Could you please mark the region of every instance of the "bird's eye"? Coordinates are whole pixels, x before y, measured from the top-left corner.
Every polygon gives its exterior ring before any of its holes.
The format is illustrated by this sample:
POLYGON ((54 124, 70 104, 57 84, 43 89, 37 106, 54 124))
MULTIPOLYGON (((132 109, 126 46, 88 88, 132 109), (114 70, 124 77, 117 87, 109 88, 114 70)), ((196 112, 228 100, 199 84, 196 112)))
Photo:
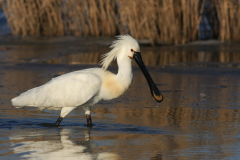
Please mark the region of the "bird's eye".
POLYGON ((132 48, 131 51, 132 52, 134 52, 132 48))

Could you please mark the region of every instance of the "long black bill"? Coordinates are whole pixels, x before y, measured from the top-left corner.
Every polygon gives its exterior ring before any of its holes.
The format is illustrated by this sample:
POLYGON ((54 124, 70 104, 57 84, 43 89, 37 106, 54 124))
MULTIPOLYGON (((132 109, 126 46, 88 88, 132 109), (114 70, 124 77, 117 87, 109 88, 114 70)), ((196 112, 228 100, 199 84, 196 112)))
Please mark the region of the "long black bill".
POLYGON ((133 57, 143 73, 148 83, 149 87, 151 91, 151 95, 154 97, 157 102, 161 102, 163 100, 163 96, 155 84, 150 75, 142 60, 141 53, 139 52, 134 52, 134 53, 133 57))

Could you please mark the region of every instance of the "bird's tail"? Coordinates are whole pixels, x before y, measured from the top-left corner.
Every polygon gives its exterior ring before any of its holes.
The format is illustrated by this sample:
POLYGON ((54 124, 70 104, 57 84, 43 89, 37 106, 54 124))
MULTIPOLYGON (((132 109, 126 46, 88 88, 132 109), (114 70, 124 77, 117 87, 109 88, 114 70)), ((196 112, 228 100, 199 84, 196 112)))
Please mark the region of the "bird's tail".
POLYGON ((18 97, 20 96, 16 97, 12 99, 11 100, 12 105, 16 107, 16 108, 20 108, 25 106, 20 104, 22 103, 18 100, 21 99, 18 97))
POLYGON ((35 103, 34 103, 38 94, 39 90, 40 87, 36 87, 36 88, 31 89, 23 93, 22 93, 18 96, 12 99, 11 100, 12 105, 16 107, 17 108, 26 107, 28 106, 33 107, 35 103))
POLYGON ((17 108, 19 108, 27 106, 33 106, 32 103, 34 102, 32 102, 34 98, 31 94, 28 93, 30 92, 27 92, 23 93, 20 95, 12 99, 11 100, 12 105, 16 107, 17 108))

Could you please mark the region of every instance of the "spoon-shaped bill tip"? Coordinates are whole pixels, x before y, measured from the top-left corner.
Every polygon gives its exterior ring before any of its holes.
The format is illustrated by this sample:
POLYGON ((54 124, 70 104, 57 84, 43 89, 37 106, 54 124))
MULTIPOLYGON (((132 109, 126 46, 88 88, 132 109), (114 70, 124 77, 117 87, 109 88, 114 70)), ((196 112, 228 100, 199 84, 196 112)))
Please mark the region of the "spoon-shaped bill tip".
POLYGON ((163 101, 163 95, 162 94, 158 95, 157 96, 154 92, 153 95, 153 96, 157 102, 159 102, 163 101))
POLYGON ((151 93, 154 98, 157 102, 159 102, 163 101, 163 97, 161 93, 158 89, 156 85, 152 79, 146 67, 145 66, 145 65, 142 60, 141 53, 139 52, 134 52, 134 56, 133 57, 143 73, 148 83, 149 87, 151 91, 151 93))

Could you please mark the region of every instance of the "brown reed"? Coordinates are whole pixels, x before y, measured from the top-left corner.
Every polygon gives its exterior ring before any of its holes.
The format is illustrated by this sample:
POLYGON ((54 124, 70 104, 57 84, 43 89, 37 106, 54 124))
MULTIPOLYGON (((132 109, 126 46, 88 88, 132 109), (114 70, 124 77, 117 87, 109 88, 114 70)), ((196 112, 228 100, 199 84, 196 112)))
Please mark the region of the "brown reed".
POLYGON ((237 1, 231 0, 227 0, 221 1, 223 0, 215 0, 215 6, 217 10, 218 15, 218 19, 220 23, 219 29, 220 31, 219 38, 221 41, 240 40, 240 23, 239 19, 240 13, 240 0, 235 0, 237 1))
MULTIPOLYGON (((199 32, 199 26, 204 8, 209 7, 205 5, 206 0, 136 0, 132 1, 126 0, 119 0, 115 1, 111 0, 29 0, 0 0, 9 25, 14 35, 18 35, 29 36, 27 35, 38 36, 42 35, 49 36, 61 36, 65 35, 88 36, 114 36, 120 34, 130 34, 137 39, 146 39, 150 40, 151 44, 184 44, 188 42, 196 40, 200 37, 199 32)), ((240 0, 207 0, 216 10, 220 26, 214 25, 212 29, 222 41, 228 40, 240 40, 240 22, 238 18, 240 15, 240 0)))
POLYGON ((118 2, 122 5, 119 5, 120 21, 120 25, 121 29, 119 29, 121 34, 124 34, 129 32, 135 37, 139 39, 149 39, 152 43, 171 44, 185 43, 191 41, 196 40, 197 35, 196 35, 200 21, 200 14, 202 11, 205 0, 200 2, 201 1, 182 0, 178 1, 170 0, 162 0, 156 1, 152 0, 146 1, 135 1, 121 0, 118 2), (125 28, 129 29, 125 31, 121 28, 125 28), (199 5, 201 6, 201 11, 199 6, 199 5))

